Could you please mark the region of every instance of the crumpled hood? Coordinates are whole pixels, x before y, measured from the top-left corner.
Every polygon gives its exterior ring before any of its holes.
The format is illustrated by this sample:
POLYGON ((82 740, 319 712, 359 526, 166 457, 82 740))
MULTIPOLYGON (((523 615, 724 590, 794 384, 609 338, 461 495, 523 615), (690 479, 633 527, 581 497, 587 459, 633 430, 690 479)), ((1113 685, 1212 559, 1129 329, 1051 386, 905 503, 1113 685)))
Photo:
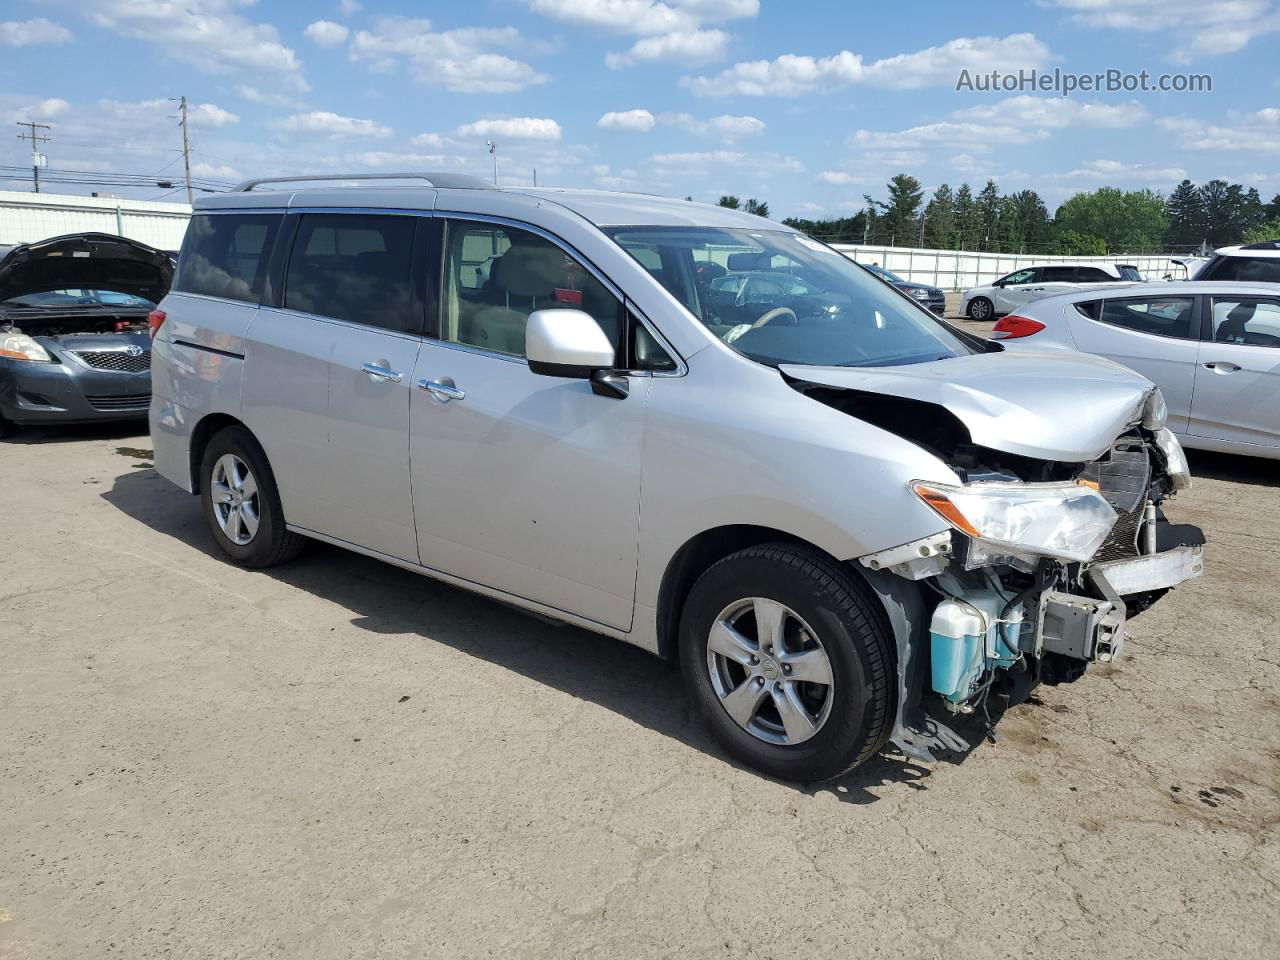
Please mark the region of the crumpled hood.
POLYGON ((80 233, 17 246, 0 260, 0 302, 29 294, 68 289, 88 289, 107 290, 142 297, 155 303, 160 301, 168 291, 173 275, 173 262, 166 253, 123 237, 99 233, 80 233))
POLYGON ((788 378, 812 384, 917 400, 945 407, 966 426, 974 443, 997 450, 1044 460, 1087 463, 1103 454, 1118 435, 1139 418, 1152 384, 1138 374, 1102 357, 1071 353, 1001 352, 976 354, 926 363, 887 367, 830 367, 783 365, 778 369, 788 378))

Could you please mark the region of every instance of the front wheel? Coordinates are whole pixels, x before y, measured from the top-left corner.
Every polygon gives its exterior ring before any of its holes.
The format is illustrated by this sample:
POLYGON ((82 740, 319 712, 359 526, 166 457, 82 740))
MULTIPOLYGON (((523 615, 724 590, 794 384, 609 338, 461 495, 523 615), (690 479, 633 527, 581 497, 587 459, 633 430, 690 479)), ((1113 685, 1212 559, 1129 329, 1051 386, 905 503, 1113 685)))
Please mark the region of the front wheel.
POLYGON ((834 778, 866 761, 884 745, 892 727, 895 701, 889 629, 869 592, 836 563, 815 550, 789 544, 775 544, 745 549, 713 565, 696 583, 685 604, 681 620, 680 656, 686 687, 719 742, 735 758, 770 775, 801 783, 834 778))
POLYGON ((306 540, 287 529, 273 475, 265 455, 253 436, 244 427, 228 427, 213 437, 204 452, 201 467, 201 498, 206 518, 216 543, 231 561, 245 567, 260 568, 282 563, 296 556, 306 540))
POLYGON ((990 319, 994 313, 994 308, 991 301, 982 297, 976 297, 969 303, 967 312, 970 319, 977 321, 985 321, 990 319))

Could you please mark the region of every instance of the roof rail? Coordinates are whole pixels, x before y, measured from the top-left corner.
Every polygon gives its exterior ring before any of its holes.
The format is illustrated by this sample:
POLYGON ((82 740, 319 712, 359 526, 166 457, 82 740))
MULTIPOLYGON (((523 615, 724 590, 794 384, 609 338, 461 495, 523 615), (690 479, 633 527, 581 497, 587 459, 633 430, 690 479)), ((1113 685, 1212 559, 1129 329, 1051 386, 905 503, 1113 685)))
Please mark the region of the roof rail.
POLYGON ((1241 249, 1248 250, 1275 250, 1280 249, 1280 241, 1264 241, 1243 246, 1241 249))
POLYGON ((428 173, 363 173, 289 176, 252 179, 242 182, 229 192, 249 192, 259 185, 310 181, 389 180, 416 179, 426 181, 430 186, 447 189, 494 189, 493 185, 477 177, 462 174, 426 172, 428 173))

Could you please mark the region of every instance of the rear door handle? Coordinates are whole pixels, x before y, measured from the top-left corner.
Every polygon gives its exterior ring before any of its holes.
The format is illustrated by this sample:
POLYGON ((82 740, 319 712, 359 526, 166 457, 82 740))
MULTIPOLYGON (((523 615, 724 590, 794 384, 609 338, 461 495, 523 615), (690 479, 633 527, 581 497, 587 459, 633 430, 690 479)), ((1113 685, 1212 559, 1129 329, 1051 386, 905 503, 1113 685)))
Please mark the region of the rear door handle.
POLYGON ((434 398, 442 403, 446 403, 452 400, 461 400, 465 398, 465 392, 457 387, 451 379, 446 377, 438 381, 425 379, 419 380, 417 386, 421 389, 430 393, 434 398))
POLYGON ((372 380, 396 383, 402 382, 402 373, 393 370, 381 363, 375 362, 363 363, 361 370, 368 375, 372 380))
POLYGON ((1222 361, 1212 361, 1204 364, 1207 369, 1220 373, 1230 373, 1238 371, 1242 368, 1238 365, 1230 362, 1222 361))

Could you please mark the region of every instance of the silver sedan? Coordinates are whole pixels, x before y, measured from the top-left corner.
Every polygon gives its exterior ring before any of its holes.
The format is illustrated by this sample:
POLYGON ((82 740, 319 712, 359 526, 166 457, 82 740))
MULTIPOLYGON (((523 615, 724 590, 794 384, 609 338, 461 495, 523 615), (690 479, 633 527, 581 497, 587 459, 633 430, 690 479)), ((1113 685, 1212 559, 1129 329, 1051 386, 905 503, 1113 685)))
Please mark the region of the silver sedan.
POLYGON ((1042 299, 1026 305, 997 323, 992 335, 1014 349, 1066 348, 1103 356, 1125 364, 1159 385, 1168 404, 1168 424, 1185 446, 1280 459, 1280 284, 1221 282, 1184 282, 1097 287, 1042 299))

